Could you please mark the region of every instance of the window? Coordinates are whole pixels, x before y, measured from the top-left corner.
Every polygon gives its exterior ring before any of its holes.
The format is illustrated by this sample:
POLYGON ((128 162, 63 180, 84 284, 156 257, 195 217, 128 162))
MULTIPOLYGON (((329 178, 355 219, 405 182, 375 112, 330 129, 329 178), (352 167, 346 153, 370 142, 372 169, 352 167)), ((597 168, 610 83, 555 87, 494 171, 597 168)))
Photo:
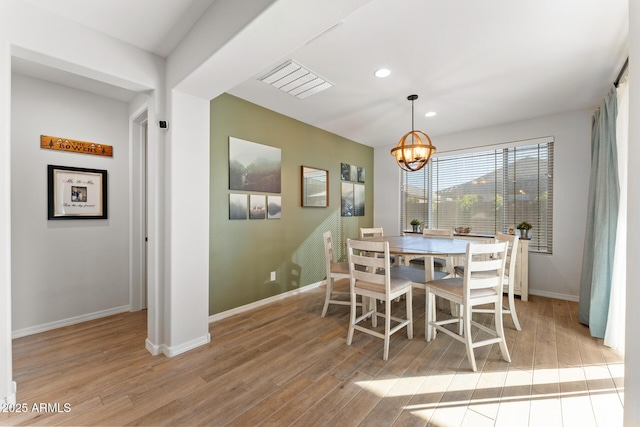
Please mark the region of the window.
POLYGON ((539 140, 483 148, 479 151, 461 151, 444 153, 434 156, 427 166, 416 172, 402 171, 401 190, 402 195, 401 216, 401 229, 409 229, 411 219, 418 219, 430 228, 441 228, 470 227, 472 233, 486 234, 507 233, 510 226, 515 228, 523 220, 533 225, 530 252, 552 253, 553 173, 553 138, 544 138, 539 140))

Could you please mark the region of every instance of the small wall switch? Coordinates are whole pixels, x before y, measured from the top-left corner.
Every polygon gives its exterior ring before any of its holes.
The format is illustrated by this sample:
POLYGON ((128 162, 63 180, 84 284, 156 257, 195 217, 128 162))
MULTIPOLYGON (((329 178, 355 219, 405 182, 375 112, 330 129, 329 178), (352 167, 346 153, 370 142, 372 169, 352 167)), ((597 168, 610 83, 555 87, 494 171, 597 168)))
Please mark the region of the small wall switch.
POLYGON ((272 271, 270 274, 270 279, 271 281, 275 281, 276 279, 276 271, 272 271))

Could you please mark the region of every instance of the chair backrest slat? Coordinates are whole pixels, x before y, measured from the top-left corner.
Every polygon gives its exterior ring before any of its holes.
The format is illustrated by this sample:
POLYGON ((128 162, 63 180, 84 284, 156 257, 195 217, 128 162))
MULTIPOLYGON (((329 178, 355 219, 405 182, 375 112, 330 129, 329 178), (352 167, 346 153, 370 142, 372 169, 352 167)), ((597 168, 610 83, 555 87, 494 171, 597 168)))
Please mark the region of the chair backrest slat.
POLYGON ((323 238, 325 258, 325 262, 327 278, 328 280, 331 276, 331 265, 334 260, 333 256, 332 237, 331 231, 327 231, 323 233, 323 238))
POLYGON ((481 244, 471 243, 467 245, 466 257, 466 265, 464 275, 463 294, 463 299, 468 299, 472 289, 480 289, 493 288, 498 292, 502 292, 503 279, 506 261, 506 257, 508 242, 498 242, 496 243, 481 244))
POLYGON ((358 280, 384 285, 387 293, 390 293, 390 266, 389 243, 385 241, 381 242, 363 241, 359 240, 347 239, 347 245, 349 268, 351 280, 351 286, 355 286, 355 281, 358 280), (375 256, 382 253, 383 257, 375 256), (361 267, 356 270, 356 266, 361 267))
POLYGON ((373 228, 360 228, 360 238, 371 237, 383 237, 384 233, 383 232, 383 228, 381 227, 375 227, 373 228))
POLYGON ((422 231, 422 235, 425 237, 453 237, 453 230, 449 229, 433 229, 423 228, 422 231))
POLYGON ((510 280, 515 280, 515 275, 516 261, 518 252, 519 240, 518 236, 499 233, 495 235, 495 240, 498 242, 508 242, 508 247, 506 261, 505 272, 505 276, 510 280))

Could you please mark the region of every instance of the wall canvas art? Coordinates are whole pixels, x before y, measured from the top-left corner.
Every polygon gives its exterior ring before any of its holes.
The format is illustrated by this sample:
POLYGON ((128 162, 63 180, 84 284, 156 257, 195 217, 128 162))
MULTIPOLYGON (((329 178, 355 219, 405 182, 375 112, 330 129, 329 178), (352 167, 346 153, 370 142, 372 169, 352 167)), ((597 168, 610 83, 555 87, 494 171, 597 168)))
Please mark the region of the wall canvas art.
POLYGON ((249 215, 249 219, 266 219, 266 196, 262 195, 250 194, 249 215))
POLYGON ((229 219, 243 219, 243 220, 247 219, 247 194, 235 194, 231 193, 229 196, 229 219))
POLYGON ((341 182, 341 216, 355 216, 354 211, 354 184, 349 182, 341 182))
POLYGON ((268 203, 267 206, 267 219, 281 219, 281 212, 282 208, 281 201, 281 196, 276 196, 268 195, 267 198, 268 203))
POLYGON ((365 168, 363 167, 358 167, 357 170, 357 181, 360 183, 365 183, 365 168))
POLYGON ((229 136, 229 190, 252 191, 256 191, 272 193, 281 193, 281 149, 240 139, 229 136))
POLYGON ((365 186, 360 184, 354 184, 354 216, 365 216, 365 186))
POLYGON ((357 181, 357 168, 359 168, 355 165, 350 165, 350 181, 355 182, 353 181, 357 181))
POLYGON ((351 181, 350 170, 351 172, 351 167, 349 164, 341 163, 341 180, 344 181, 351 181))

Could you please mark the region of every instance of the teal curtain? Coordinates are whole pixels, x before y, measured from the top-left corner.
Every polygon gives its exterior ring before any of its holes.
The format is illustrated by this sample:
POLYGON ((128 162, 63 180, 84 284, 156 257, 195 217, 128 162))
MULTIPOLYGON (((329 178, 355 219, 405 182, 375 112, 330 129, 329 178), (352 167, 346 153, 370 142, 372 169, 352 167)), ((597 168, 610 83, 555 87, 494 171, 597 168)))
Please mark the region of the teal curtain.
POLYGON ((598 338, 604 338, 608 314, 618 214, 619 192, 616 140, 616 124, 617 108, 616 89, 613 87, 592 118, 591 173, 589 189, 588 210, 580 288, 578 320, 589 327, 591 335, 598 338))

